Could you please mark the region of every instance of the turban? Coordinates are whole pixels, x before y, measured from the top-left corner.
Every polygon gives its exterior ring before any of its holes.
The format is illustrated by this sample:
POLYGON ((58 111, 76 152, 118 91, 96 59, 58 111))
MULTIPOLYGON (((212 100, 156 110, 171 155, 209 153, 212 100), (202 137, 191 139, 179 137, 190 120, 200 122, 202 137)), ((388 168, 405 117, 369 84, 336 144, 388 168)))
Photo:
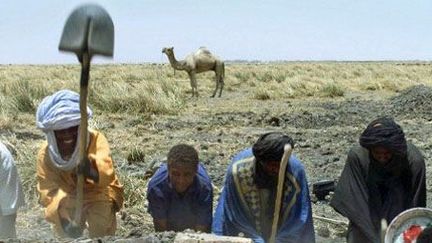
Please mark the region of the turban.
MULTIPOLYGON (((60 90, 52 95, 44 98, 37 109, 36 118, 37 127, 45 132, 49 130, 60 130, 79 125, 81 116, 79 106, 79 94, 75 92, 68 90, 60 90)), ((92 112, 88 106, 87 108, 87 113, 89 118, 92 116, 92 112)))
MULTIPOLYGON (((58 168, 67 171, 73 169, 78 163, 78 154, 79 142, 77 142, 73 153, 70 159, 66 161, 62 158, 58 149, 56 140, 54 130, 61 130, 76 126, 79 126, 81 117, 79 106, 79 94, 69 90, 60 90, 52 95, 44 98, 38 107, 36 114, 36 121, 37 127, 45 133, 48 141, 48 148, 50 157, 54 165, 58 168)), ((92 115, 92 112, 88 106, 87 108, 87 112, 89 119, 92 115)), ((90 141, 87 138, 87 143, 90 141)), ((79 131, 78 136, 79 138, 79 131)))
POLYGON ((371 122, 363 132, 360 137, 359 141, 360 145, 368 149, 379 146, 384 147, 388 149, 394 153, 400 155, 405 155, 407 151, 407 144, 404 133, 401 127, 391 118, 383 117, 384 118, 379 118, 371 122))
POLYGON ((284 151, 284 146, 289 143, 293 148, 294 142, 292 138, 279 132, 271 132, 269 133, 263 134, 253 146, 252 149, 253 154, 259 163, 264 163, 270 161, 280 161, 283 155, 284 151))
POLYGON ((271 132, 269 133, 263 134, 253 146, 252 151, 257 163, 256 164, 255 171, 253 177, 253 179, 258 188, 275 188, 277 184, 277 178, 269 175, 264 171, 264 163, 272 161, 276 161, 280 162, 282 158, 284 153, 284 149, 285 145, 289 143, 294 148, 294 142, 292 138, 279 132, 271 132))

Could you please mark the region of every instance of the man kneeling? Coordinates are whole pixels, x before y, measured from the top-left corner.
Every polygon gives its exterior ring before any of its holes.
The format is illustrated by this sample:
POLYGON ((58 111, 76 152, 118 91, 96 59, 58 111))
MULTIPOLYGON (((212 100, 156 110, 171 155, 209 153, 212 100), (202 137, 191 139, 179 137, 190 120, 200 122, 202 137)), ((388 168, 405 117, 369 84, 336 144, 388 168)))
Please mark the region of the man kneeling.
MULTIPOLYGON (((37 173, 38 189, 42 206, 46 207, 45 214, 46 220, 52 223, 57 234, 61 237, 77 237, 81 235, 83 229, 88 225, 89 237, 98 237, 115 234, 116 226, 116 220, 115 213, 121 208, 123 201, 123 188, 119 182, 115 172, 107 139, 99 132, 89 129, 87 133, 87 156, 89 166, 81 173, 85 176, 82 215, 82 222, 78 222, 78 227, 71 223, 74 216, 77 191, 77 168, 79 161, 78 155, 80 114, 79 105, 79 95, 73 91, 61 90, 43 100, 37 109, 37 126, 46 134, 47 140, 40 149, 37 160, 37 173)), ((90 118, 92 111, 87 107, 87 112, 90 118)))
MULTIPOLYGON (((234 157, 227 171, 223 188, 214 217, 213 232, 220 235, 236 236, 241 233, 250 238, 256 243, 268 242, 271 237, 271 231, 275 207, 275 203, 278 186, 278 178, 281 159, 284 153, 284 147, 287 143, 294 147, 294 141, 288 136, 279 132, 270 132, 262 135, 252 147, 242 151, 234 157)), ((291 154, 286 170, 284 181, 282 202, 275 241, 279 243, 311 243, 315 242, 310 199, 306 175, 303 165, 295 156, 291 154)))
POLYGON ((191 229, 203 232, 209 232, 212 222, 212 206, 213 194, 211 181, 206 171, 201 163, 199 163, 198 153, 193 147, 184 144, 180 144, 171 148, 167 157, 167 163, 160 168, 151 179, 148 186, 147 197, 149 203, 148 210, 153 218, 155 231, 182 231, 186 229, 191 229))

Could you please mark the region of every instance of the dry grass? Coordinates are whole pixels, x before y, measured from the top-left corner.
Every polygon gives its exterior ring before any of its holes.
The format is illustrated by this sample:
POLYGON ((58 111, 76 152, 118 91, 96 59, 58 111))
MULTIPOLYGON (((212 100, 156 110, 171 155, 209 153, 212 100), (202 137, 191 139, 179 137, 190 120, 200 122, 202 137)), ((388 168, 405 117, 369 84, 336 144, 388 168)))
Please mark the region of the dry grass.
MULTIPOLYGON (((284 63, 282 64, 233 64, 227 65, 225 84, 226 90, 235 92, 238 87, 251 88, 251 97, 259 100, 289 98, 298 98, 306 96, 327 97, 343 96, 346 91, 365 91, 386 90, 395 92, 415 84, 432 84, 432 72, 428 65, 397 65, 393 63, 284 63)), ((186 73, 179 71, 173 72, 172 68, 167 65, 93 65, 91 73, 91 86, 90 103, 94 108, 103 112, 175 114, 184 107, 185 98, 190 94, 190 84, 186 73)), ((78 90, 79 66, 75 65, 59 65, 55 66, 0 66, 0 78, 2 82, 0 86, 0 125, 5 128, 10 122, 7 117, 18 112, 34 113, 37 105, 43 97, 61 88, 66 88, 78 90)), ((214 90, 214 73, 208 72, 198 75, 198 88, 201 95, 207 96, 214 90)))
POLYGON ((413 64, 399 65, 390 62, 388 63, 296 63, 274 64, 251 64, 235 65, 229 66, 227 73, 228 79, 233 81, 226 83, 241 83, 254 88, 253 97, 259 99, 298 98, 306 96, 329 97, 343 96, 346 91, 366 91, 385 90, 395 92, 399 91, 409 86, 422 83, 431 85, 432 81, 430 66, 428 65, 413 64))

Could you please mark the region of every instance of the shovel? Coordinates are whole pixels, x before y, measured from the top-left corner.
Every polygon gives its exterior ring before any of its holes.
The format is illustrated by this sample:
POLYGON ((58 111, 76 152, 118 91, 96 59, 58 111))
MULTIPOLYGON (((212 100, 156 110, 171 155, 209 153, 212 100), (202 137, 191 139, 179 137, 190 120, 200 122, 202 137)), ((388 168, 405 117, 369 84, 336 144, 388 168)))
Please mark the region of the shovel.
POLYGON ((278 177, 277 192, 276 196, 274 213, 273 218, 271 233, 269 241, 269 243, 275 243, 277 230, 279 221, 279 218, 282 200, 284 183, 286 170, 288 163, 290 157, 292 152, 292 147, 289 143, 284 146, 284 153, 281 160, 278 177))
POLYGON ((88 128, 87 105, 87 99, 89 76, 91 58, 95 55, 100 55, 112 57, 114 44, 114 25, 109 15, 102 7, 92 4, 87 4, 78 7, 69 16, 64 27, 59 46, 59 50, 68 52, 72 52, 76 54, 81 65, 80 92, 80 112, 81 116, 80 125, 79 148, 79 164, 77 167, 77 191, 74 217, 69 228, 65 230, 70 237, 77 238, 82 235, 81 222, 81 218, 83 203, 83 191, 84 181, 83 168, 88 167, 87 148, 86 150, 88 128))

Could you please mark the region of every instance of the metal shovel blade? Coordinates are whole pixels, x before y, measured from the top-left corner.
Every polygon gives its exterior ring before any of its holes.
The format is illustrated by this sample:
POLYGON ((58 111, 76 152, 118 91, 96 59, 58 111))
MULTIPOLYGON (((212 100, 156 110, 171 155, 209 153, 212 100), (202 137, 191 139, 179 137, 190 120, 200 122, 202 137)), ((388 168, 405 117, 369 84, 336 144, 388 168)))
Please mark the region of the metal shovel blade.
POLYGON ((64 27, 59 46, 59 50, 69 52, 73 52, 81 59, 83 52, 88 52, 89 56, 100 55, 112 57, 113 55, 114 41, 114 26, 111 18, 105 9, 98 5, 92 4, 88 4, 77 7, 69 16, 64 27))

